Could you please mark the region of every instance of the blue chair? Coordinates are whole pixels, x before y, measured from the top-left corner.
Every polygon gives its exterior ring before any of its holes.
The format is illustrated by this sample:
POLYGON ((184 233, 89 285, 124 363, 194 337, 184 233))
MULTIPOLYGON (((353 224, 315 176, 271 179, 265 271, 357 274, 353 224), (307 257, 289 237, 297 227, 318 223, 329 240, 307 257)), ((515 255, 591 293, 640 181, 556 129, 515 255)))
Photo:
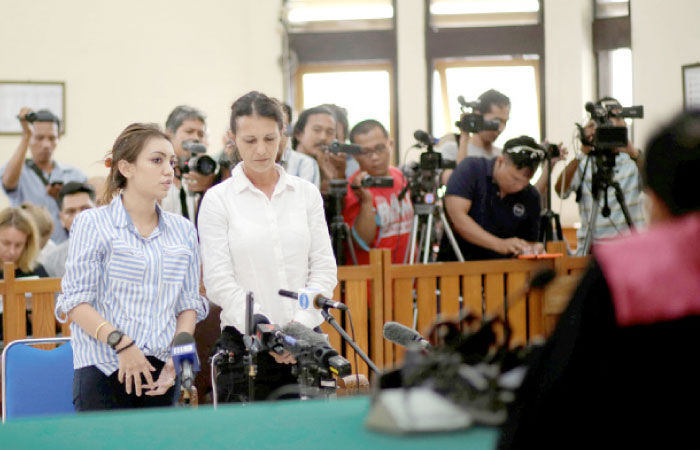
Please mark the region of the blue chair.
POLYGON ((73 354, 70 338, 41 338, 37 339, 25 339, 13 341, 4 348, 2 355, 2 409, 3 421, 26 417, 49 415, 74 414, 72 389, 73 381, 73 354), (43 350, 32 346, 47 343, 64 344, 52 350, 43 350))

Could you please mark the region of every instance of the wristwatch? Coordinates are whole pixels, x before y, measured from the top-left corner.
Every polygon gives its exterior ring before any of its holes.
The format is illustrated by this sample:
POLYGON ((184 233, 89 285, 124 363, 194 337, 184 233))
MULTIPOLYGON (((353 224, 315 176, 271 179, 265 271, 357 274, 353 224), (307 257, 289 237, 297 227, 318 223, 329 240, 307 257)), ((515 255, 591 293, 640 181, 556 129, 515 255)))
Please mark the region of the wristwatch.
POLYGON ((122 331, 118 330, 113 330, 107 337, 107 343, 111 348, 116 350, 116 346, 119 344, 125 334, 122 331))

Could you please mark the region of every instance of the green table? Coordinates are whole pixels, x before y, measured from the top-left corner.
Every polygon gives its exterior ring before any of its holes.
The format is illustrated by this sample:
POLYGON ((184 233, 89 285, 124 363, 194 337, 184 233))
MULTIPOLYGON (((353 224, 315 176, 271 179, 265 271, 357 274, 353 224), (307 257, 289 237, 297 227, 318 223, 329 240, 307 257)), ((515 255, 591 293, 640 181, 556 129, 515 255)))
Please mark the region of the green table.
POLYGON ((16 450, 27 449, 89 449, 93 450, 112 449, 293 449, 392 449, 490 449, 495 447, 498 436, 496 429, 478 427, 460 432, 407 436, 394 436, 376 433, 366 429, 363 424, 369 408, 368 396, 326 401, 292 401, 246 405, 224 405, 215 410, 210 405, 196 409, 184 408, 98 413, 10 422, 0 426, 0 449, 16 450))

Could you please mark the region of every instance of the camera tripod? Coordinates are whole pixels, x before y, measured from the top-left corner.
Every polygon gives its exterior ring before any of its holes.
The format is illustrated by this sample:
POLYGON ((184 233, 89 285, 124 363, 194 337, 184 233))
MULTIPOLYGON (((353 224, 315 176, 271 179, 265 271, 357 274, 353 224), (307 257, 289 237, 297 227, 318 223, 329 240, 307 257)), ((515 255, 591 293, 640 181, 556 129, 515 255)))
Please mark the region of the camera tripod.
POLYGON ((540 225, 539 240, 546 247, 546 243, 555 240, 554 234, 556 231, 556 240, 561 241, 563 240, 563 234, 559 214, 554 213, 551 208, 551 173, 552 169, 551 156, 551 151, 546 151, 547 177, 547 192, 545 209, 541 211, 540 220, 540 225))
POLYGON ((454 236, 453 232, 447 220, 441 204, 435 202, 435 194, 428 193, 418 197, 413 204, 414 214, 410 235, 410 243, 404 258, 404 263, 413 264, 419 261, 425 264, 430 262, 430 255, 433 244, 439 244, 437 237, 434 232, 435 211, 438 215, 438 221, 441 225, 459 262, 464 262, 463 256, 454 236), (416 243, 420 232, 420 238, 416 247, 416 243))
POLYGON ((602 193, 604 204, 601 212, 604 217, 609 217, 611 212, 608 202, 607 191, 609 187, 613 188, 616 199, 620 206, 629 229, 633 231, 634 227, 625 199, 624 194, 618 182, 613 180, 613 170, 615 163, 615 154, 611 154, 594 148, 591 154, 595 159, 598 170, 592 172, 592 184, 591 188, 593 197, 592 207, 588 223, 588 227, 583 246, 583 255, 589 255, 600 206, 599 201, 602 193))
POLYGON ((349 226, 345 222, 343 217, 344 201, 347 191, 347 180, 343 179, 330 180, 331 187, 330 190, 330 196, 333 203, 333 216, 329 225, 331 241, 335 256, 337 265, 339 266, 347 264, 345 250, 346 244, 350 255, 352 264, 357 266, 357 261, 352 241, 352 238, 349 226))

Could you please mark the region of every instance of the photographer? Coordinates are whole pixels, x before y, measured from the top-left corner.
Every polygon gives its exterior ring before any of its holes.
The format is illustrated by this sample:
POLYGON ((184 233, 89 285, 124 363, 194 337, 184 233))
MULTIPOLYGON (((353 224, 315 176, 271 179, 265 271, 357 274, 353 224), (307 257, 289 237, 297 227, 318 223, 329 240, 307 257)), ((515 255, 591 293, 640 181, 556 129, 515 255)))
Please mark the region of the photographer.
POLYGON ((171 112, 166 122, 166 133, 171 139, 178 161, 178 166, 175 171, 175 177, 171 188, 166 197, 162 201, 161 205, 164 210, 182 215, 187 218, 194 220, 196 201, 193 194, 205 192, 212 184, 216 176, 216 173, 199 173, 196 169, 183 171, 186 164, 192 158, 193 153, 184 147, 194 144, 202 144, 205 138, 206 128, 206 117, 204 113, 195 108, 184 105, 179 105, 171 112))
MULTIPOLYGON (((445 208, 455 234, 456 239, 465 260, 476 260, 502 258, 506 256, 543 252, 542 244, 537 243, 540 214, 540 198, 536 189, 529 183, 539 164, 545 157, 544 152, 532 137, 522 136, 506 142, 503 153, 494 159, 480 158, 465 158, 455 170, 448 183, 445 198, 445 208)), ((447 239, 443 236, 438 257, 438 261, 457 261, 456 256, 447 239)))
POLYGON ((328 147, 336 138, 336 121, 333 112, 325 106, 319 106, 302 111, 293 129, 292 145, 293 149, 314 158, 318 164, 321 176, 321 192, 325 195, 330 192, 330 179, 345 179, 346 153, 333 154, 328 151, 328 147))
POLYGON ((401 201, 397 198, 407 182, 400 170, 389 165, 389 161, 393 146, 393 140, 389 139, 387 131, 380 122, 370 119, 361 122, 354 126, 350 133, 350 141, 361 147, 361 153, 354 156, 360 167, 349 179, 350 189, 346 197, 343 215, 345 221, 351 229, 358 264, 369 264, 369 249, 374 248, 389 248, 392 252, 392 262, 403 263, 410 236, 413 214, 413 209, 408 195, 401 201), (394 182, 390 187, 362 187, 363 183, 374 181, 372 177, 384 177, 384 182, 394 182))
MULTIPOLYGON (((593 149, 593 139, 597 126, 595 120, 590 119, 582 130, 581 142, 581 153, 568 164, 557 179, 555 186, 556 192, 563 198, 567 198, 575 190, 581 219, 581 226, 577 231, 577 254, 584 254, 584 241, 589 227, 594 226, 593 241, 613 237, 628 228, 622 209, 611 188, 597 200, 602 207, 606 198, 611 211, 608 218, 598 213, 595 224, 589 224, 593 203, 593 175, 596 171, 596 157, 590 156, 593 149)), ((627 146, 613 149, 615 155, 613 181, 618 182, 621 188, 634 225, 638 227, 644 226, 644 212, 643 208, 640 172, 641 162, 641 152, 629 139, 627 146)), ((614 114, 622 108, 617 100, 607 97, 597 101, 597 106, 605 106, 614 114)), ((610 120, 614 126, 627 127, 623 118, 612 116, 610 120)))
POLYGON ((24 202, 46 207, 51 214, 54 224, 51 240, 57 244, 66 240, 68 235, 61 225, 57 200, 58 194, 63 184, 73 181, 85 182, 87 178, 83 172, 72 166, 60 164, 52 159, 59 137, 60 122, 57 116, 47 110, 34 111, 26 107, 21 109, 18 116, 22 127, 22 136, 19 145, 8 161, 0 170, 0 176, 2 180, 2 188, 8 197, 12 206, 18 206, 24 202), (31 158, 25 160, 28 148, 31 153, 31 158))

